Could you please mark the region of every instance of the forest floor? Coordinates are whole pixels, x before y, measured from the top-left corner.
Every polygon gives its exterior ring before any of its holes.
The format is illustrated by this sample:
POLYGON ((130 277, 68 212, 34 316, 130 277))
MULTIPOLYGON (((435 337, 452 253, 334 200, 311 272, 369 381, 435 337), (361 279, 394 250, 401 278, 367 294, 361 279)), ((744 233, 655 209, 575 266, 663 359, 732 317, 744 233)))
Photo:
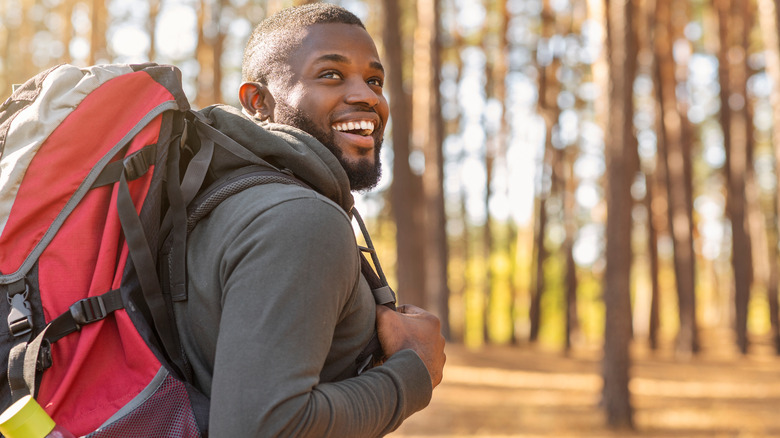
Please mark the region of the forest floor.
POLYGON ((702 335, 702 353, 690 358, 678 358, 667 348, 652 352, 640 345, 633 345, 630 389, 634 411, 635 431, 616 431, 606 427, 605 415, 599 405, 602 382, 600 374, 600 351, 579 351, 568 354, 528 345, 519 347, 493 346, 471 349, 458 345, 448 345, 443 383, 435 390, 429 408, 409 418, 390 438, 493 437, 497 438, 522 437, 659 437, 780 437, 780 361, 765 340, 755 341, 747 355, 737 354, 731 334, 725 332, 702 335))

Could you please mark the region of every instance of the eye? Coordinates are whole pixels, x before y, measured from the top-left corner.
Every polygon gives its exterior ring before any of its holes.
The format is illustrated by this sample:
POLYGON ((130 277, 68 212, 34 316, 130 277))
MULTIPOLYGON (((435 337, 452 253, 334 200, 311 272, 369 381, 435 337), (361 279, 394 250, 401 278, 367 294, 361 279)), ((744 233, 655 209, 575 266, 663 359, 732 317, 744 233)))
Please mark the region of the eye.
POLYGON ((343 79, 342 75, 337 71, 331 70, 323 72, 320 76, 320 78, 329 79, 343 79))
POLYGON ((380 78, 372 78, 367 81, 367 83, 370 85, 376 86, 380 88, 384 87, 383 86, 383 80, 380 78))

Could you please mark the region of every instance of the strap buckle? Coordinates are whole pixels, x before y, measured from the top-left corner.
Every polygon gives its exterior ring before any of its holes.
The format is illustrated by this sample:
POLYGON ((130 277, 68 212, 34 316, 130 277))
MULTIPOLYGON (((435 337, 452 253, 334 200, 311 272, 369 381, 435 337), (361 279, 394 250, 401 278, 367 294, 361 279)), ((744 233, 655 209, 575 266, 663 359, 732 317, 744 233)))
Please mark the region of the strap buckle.
POLYGON ((131 181, 144 175, 153 164, 156 151, 155 146, 149 145, 125 158, 123 162, 124 171, 128 181, 131 181))
POLYGON ((104 301, 102 296, 96 296, 83 299, 76 302, 70 306, 70 313, 76 324, 78 330, 80 330, 81 326, 103 319, 108 315, 104 301))
POLYGON ((8 316, 8 330, 16 337, 24 335, 31 332, 33 327, 32 318, 32 310, 30 307, 30 302, 26 300, 30 292, 30 288, 26 282, 21 282, 15 286, 24 285, 24 291, 19 287, 17 288, 21 290, 10 290, 8 293, 8 302, 11 306, 8 316))
POLYGON ((30 333, 33 327, 32 317, 32 313, 29 301, 27 301, 28 291, 29 290, 26 285, 24 293, 19 293, 12 296, 8 296, 9 303, 11 304, 11 308, 7 320, 10 333, 15 337, 18 337, 30 333))

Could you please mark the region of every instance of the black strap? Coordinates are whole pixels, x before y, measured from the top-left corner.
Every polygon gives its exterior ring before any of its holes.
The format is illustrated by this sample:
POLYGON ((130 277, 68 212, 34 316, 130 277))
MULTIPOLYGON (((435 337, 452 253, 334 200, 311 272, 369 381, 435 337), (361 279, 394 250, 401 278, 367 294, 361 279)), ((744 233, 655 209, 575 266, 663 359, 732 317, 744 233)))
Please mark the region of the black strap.
POLYGON ((118 182, 123 172, 128 174, 128 180, 133 180, 143 175, 155 161, 157 149, 155 145, 149 145, 121 160, 114 161, 106 165, 92 185, 91 188, 99 187, 112 184, 118 182))
POLYGON ((226 199, 249 188, 260 185, 275 183, 294 185, 309 188, 306 184, 288 173, 255 165, 250 165, 235 171, 216 181, 203 192, 190 206, 188 210, 187 227, 188 234, 201 219, 207 215, 226 199))
POLYGON ((89 297, 78 301, 70 306, 69 310, 56 318, 49 323, 47 327, 48 331, 46 337, 49 342, 53 343, 73 332, 80 330, 82 326, 101 320, 117 310, 123 309, 124 305, 121 295, 120 289, 114 289, 99 296, 89 297))
POLYGON ((103 319, 114 311, 124 308, 121 297, 120 291, 116 289, 94 297, 89 297, 78 301, 71 306, 68 311, 59 316, 52 321, 30 342, 21 342, 14 346, 9 354, 8 377, 12 395, 12 401, 18 401, 22 396, 35 394, 36 386, 36 371, 46 369, 50 364, 50 355, 49 345, 71 333, 80 330, 82 326, 103 319))
MULTIPOLYGON (((369 285, 377 305, 384 305, 394 310, 396 309, 396 295, 389 285, 383 272, 377 255, 371 239, 364 222, 357 210, 354 207, 351 212, 357 221, 366 242, 367 247, 360 247, 361 272, 369 285), (371 255, 376 272, 363 253, 367 252, 371 255)), ((375 330, 371 339, 358 356, 355 361, 358 368, 358 375, 385 360, 384 353, 378 337, 378 332, 375 330)))
POLYGON ((24 378, 24 359, 28 343, 26 341, 15 345, 10 349, 7 375, 11 393, 11 398, 12 402, 17 401, 26 395, 30 395, 31 391, 24 378))
POLYGON ((183 354, 177 345, 173 323, 169 317, 157 273, 155 261, 139 217, 129 191, 126 176, 124 172, 120 178, 117 199, 117 210, 133 264, 145 300, 147 304, 156 330, 164 349, 168 354, 174 367, 183 375, 186 369, 183 354))
POLYGON ((8 285, 7 298, 11 306, 8 317, 9 332, 14 338, 14 344, 9 353, 7 376, 13 402, 26 395, 30 393, 24 379, 24 354, 28 343, 32 336, 32 313, 28 299, 29 288, 24 278, 8 285))
POLYGON ((227 151, 247 162, 258 165, 278 170, 280 170, 255 154, 222 132, 209 125, 201 113, 193 112, 195 116, 194 121, 197 131, 201 140, 208 139, 217 144, 227 151))
MULTIPOLYGON (((167 263, 170 274, 171 300, 180 301, 187 299, 186 282, 186 257, 187 215, 186 206, 190 204, 205 180, 214 152, 214 143, 207 139, 202 139, 199 149, 188 165, 180 186, 179 178, 180 150, 178 146, 169 148, 168 169, 168 193, 170 208, 163 222, 167 224, 170 215, 171 225, 171 249, 167 263)), ((186 128, 183 132, 180 145, 186 144, 188 131, 186 128)))
POLYGON ((353 207, 351 212, 357 221, 362 234, 366 242, 367 247, 359 247, 361 251, 361 269, 374 295, 377 304, 386 306, 394 310, 396 309, 396 296, 393 290, 389 286, 383 271, 377 254, 367 229, 363 220, 357 209, 353 207), (374 271, 363 254, 365 252, 369 253, 372 259, 376 271, 374 271))
POLYGON ((36 373, 38 369, 39 356, 49 325, 34 339, 30 343, 19 344, 13 347, 9 356, 9 370, 8 377, 12 395, 12 402, 15 402, 27 395, 35 395, 36 389, 36 373))

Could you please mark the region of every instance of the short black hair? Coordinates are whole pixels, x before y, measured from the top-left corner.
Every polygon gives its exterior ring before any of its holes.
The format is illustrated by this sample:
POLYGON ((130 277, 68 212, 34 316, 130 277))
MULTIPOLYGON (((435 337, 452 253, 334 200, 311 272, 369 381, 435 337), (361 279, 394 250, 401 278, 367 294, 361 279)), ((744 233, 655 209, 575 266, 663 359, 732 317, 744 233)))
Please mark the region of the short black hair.
POLYGON ((313 3, 284 9, 263 20, 254 30, 250 37, 244 52, 242 67, 242 80, 246 82, 253 81, 268 85, 268 78, 284 74, 288 55, 302 42, 302 30, 314 24, 335 23, 357 25, 365 29, 364 25, 360 19, 348 10, 336 5, 325 3, 313 3))

